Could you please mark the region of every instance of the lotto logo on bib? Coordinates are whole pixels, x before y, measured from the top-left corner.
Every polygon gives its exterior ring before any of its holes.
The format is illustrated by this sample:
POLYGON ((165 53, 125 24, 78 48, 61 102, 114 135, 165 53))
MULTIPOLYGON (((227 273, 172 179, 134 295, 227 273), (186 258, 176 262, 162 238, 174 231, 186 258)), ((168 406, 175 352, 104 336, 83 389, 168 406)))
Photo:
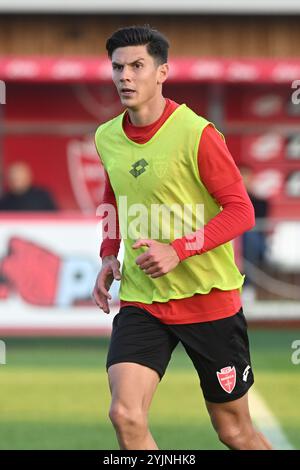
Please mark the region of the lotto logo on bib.
POLYGON ((235 367, 227 366, 229 367, 222 368, 220 372, 218 371, 216 372, 218 380, 221 386, 225 392, 230 393, 232 392, 236 384, 236 371, 235 367))

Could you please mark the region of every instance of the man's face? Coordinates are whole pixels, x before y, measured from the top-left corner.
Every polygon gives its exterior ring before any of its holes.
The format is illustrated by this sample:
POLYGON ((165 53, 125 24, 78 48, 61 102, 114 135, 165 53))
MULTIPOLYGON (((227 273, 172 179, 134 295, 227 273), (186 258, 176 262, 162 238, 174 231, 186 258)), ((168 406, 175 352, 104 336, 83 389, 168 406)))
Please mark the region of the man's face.
POLYGON ((143 104, 152 99, 161 89, 161 85, 167 76, 168 64, 158 65, 153 57, 150 56, 145 45, 116 48, 112 55, 112 67, 113 71, 112 75, 113 81, 118 91, 122 104, 128 108, 137 109, 143 104))
POLYGON ((32 177, 30 169, 25 163, 20 162, 12 165, 11 166, 8 171, 8 185, 10 191, 16 194, 21 194, 29 189, 31 185, 32 181, 32 177))

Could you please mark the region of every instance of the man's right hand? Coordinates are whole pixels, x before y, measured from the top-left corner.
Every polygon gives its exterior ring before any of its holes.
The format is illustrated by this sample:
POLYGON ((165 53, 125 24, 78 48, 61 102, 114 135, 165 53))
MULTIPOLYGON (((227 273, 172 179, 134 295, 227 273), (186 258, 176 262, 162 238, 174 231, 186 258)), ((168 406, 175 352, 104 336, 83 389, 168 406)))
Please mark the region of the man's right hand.
POLYGON ((121 279, 120 267, 120 263, 115 256, 111 255, 112 256, 105 256, 102 261, 102 267, 97 277, 92 295, 94 299, 96 304, 106 313, 110 313, 108 302, 108 298, 110 301, 112 298, 108 291, 114 279, 119 280, 121 279))

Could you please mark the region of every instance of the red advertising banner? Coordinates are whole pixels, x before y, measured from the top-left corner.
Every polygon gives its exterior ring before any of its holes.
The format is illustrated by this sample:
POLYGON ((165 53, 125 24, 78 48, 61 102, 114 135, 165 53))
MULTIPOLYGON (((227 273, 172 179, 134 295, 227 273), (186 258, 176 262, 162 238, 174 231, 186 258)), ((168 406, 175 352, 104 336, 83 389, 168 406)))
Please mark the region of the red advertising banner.
MULTIPOLYGON (((205 57, 199 58, 194 57, 188 58, 171 58, 170 65, 170 80, 176 82, 180 81, 197 82, 220 82, 235 83, 239 82, 262 83, 287 83, 300 78, 300 59, 230 59, 205 57)), ((111 81, 111 63, 106 57, 48 57, 22 56, 20 57, 0 57, 0 79, 16 81, 63 82, 88 82, 111 81)))

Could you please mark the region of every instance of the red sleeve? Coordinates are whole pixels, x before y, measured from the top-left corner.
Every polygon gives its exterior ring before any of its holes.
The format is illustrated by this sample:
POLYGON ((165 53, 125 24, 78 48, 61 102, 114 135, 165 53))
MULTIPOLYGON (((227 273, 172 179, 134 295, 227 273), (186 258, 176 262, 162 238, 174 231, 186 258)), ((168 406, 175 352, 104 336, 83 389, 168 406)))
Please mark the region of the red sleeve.
POLYGON ((119 225, 118 213, 116 201, 114 192, 111 186, 110 180, 107 172, 105 170, 105 186, 102 204, 109 204, 113 205, 115 209, 116 219, 115 223, 116 229, 116 235, 117 235, 115 239, 104 237, 104 228, 102 224, 102 233, 103 239, 100 250, 100 257, 103 259, 105 256, 114 255, 117 257, 119 251, 121 238, 120 236, 119 225))
POLYGON ((198 152, 198 165, 200 177, 210 194, 212 194, 221 189, 229 185, 242 179, 241 175, 227 146, 223 138, 217 130, 212 125, 208 125, 203 131, 199 145, 198 152))
POLYGON ((193 239, 191 233, 189 236, 174 240, 171 244, 176 251, 181 261, 189 257, 197 254, 201 254, 227 242, 240 235, 244 232, 251 229, 255 224, 254 209, 241 178, 239 171, 234 162, 222 138, 215 129, 210 126, 204 130, 199 146, 198 155, 198 162, 200 177, 207 188, 223 209, 223 210, 208 222, 204 227, 204 234, 202 229, 197 230, 193 239), (202 248, 196 250, 190 242, 195 242, 197 232, 201 240, 204 236, 202 248))

